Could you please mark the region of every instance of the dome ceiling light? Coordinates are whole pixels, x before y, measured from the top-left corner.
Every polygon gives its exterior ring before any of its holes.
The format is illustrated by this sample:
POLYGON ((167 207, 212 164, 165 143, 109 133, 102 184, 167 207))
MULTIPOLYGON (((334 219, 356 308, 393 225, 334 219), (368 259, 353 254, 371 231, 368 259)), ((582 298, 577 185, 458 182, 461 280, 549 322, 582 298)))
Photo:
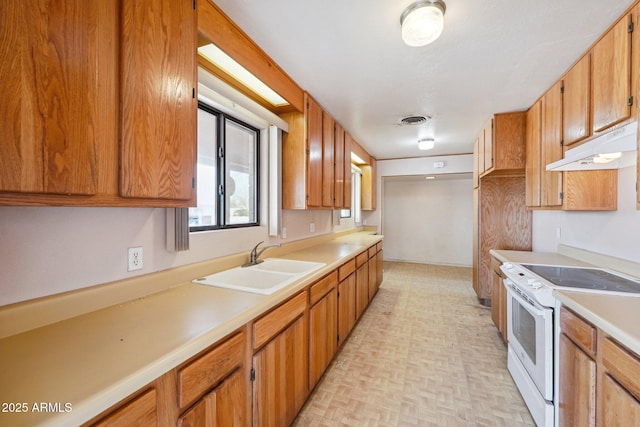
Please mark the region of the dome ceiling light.
POLYGON ((421 150, 428 150, 433 149, 435 144, 435 140, 432 138, 428 138, 426 139, 422 139, 418 141, 418 148, 421 150))
POLYGON ((414 47, 424 46, 433 42, 441 35, 444 25, 444 15, 447 8, 443 0, 421 0, 415 2, 406 8, 401 15, 400 20, 402 28, 402 39, 408 45, 414 47))

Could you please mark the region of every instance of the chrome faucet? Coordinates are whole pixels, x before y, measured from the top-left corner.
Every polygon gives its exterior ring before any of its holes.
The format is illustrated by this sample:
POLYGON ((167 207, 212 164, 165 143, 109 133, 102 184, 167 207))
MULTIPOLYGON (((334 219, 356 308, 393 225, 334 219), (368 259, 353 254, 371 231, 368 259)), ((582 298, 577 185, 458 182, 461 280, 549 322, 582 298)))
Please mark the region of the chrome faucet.
POLYGON ((271 247, 281 247, 280 243, 271 244, 263 247, 259 252, 258 247, 265 242, 261 241, 251 250, 250 255, 250 261, 241 267, 247 267, 259 264, 264 261, 257 258, 267 249, 271 247))

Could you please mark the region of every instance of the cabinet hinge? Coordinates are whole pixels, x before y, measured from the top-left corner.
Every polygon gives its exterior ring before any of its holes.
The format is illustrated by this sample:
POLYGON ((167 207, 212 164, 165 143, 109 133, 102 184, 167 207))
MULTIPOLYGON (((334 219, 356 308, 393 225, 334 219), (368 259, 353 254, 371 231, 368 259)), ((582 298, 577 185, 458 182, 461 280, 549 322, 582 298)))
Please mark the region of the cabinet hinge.
POLYGON ((337 342, 340 343, 340 337, 338 333, 337 338, 337 342))
POLYGON ((196 96, 195 93, 195 88, 192 88, 192 98, 196 99, 195 98, 196 96))
POLYGON ((251 368, 250 373, 250 381, 255 381, 255 369, 253 368, 251 368))
POLYGON ((564 140, 561 140, 560 142, 560 146, 563 147, 564 145, 564 140))
POLYGON ((560 192, 559 195, 560 200, 563 200, 564 198, 564 193, 562 192, 560 192))
POLYGON ((563 94, 565 89, 564 85, 563 84, 560 88, 560 93, 563 94))
POLYGON ((629 107, 633 106, 633 96, 629 96, 628 101, 628 106, 631 106, 629 107))
POLYGON ((193 0, 192 7, 193 5, 193 10, 196 10, 196 0, 193 0))
POLYGON ((628 33, 632 33, 634 30, 634 25, 633 21, 629 23, 628 28, 628 33))
POLYGON ((196 181, 195 177, 192 177, 192 188, 196 188, 196 181))

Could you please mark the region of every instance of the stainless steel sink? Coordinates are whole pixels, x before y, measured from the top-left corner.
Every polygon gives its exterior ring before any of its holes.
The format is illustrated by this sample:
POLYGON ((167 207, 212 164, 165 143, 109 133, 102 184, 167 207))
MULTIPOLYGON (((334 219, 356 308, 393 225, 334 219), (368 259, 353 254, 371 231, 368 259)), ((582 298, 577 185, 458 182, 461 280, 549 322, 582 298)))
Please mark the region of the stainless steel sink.
POLYGON ((324 263, 311 262, 276 258, 270 258, 259 264, 249 267, 237 267, 194 280, 195 283, 231 289, 248 292, 268 295, 300 279, 324 266, 324 263))

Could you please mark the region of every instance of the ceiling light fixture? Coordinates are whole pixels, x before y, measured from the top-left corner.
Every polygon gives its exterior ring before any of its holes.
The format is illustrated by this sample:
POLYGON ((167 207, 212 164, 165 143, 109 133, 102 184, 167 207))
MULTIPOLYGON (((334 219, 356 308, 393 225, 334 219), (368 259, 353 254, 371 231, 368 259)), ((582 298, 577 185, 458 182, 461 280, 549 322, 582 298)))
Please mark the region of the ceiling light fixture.
POLYGON ((444 15, 447 8, 443 0, 421 0, 415 2, 405 9, 400 17, 400 21, 402 28, 402 39, 408 45, 414 47, 424 46, 434 41, 441 35, 444 25, 444 15))
POLYGON ((421 150, 429 150, 434 148, 435 140, 432 138, 428 138, 426 139, 422 139, 418 141, 418 148, 421 150))

